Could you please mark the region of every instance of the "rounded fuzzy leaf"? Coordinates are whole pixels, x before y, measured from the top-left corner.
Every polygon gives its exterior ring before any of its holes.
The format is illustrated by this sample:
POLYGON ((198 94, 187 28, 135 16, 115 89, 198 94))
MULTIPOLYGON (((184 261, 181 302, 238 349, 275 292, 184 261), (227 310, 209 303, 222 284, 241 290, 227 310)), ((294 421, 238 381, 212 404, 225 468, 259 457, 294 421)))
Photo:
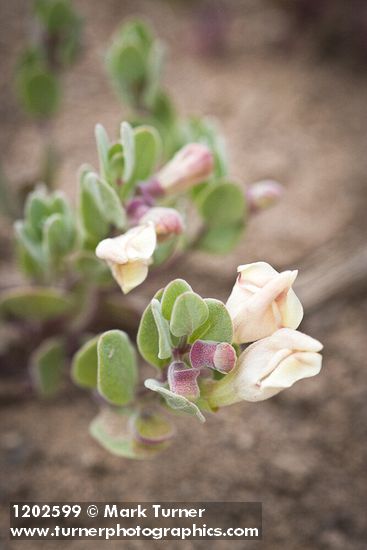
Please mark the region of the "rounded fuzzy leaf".
POLYGON ((189 339, 190 343, 192 343, 199 339, 209 341, 232 343, 233 337, 233 324, 231 318, 227 309, 221 301, 214 299, 204 299, 205 302, 208 308, 209 314, 207 320, 193 333, 189 339))
POLYGON ((242 236, 244 230, 244 226, 241 222, 233 225, 214 227, 209 227, 205 232, 196 245, 198 249, 211 253, 221 254, 225 254, 231 251, 239 242, 242 236))
POLYGON ((137 373, 136 356, 135 351, 128 337, 124 332, 117 330, 111 330, 101 335, 98 341, 98 391, 109 402, 116 405, 124 405, 130 402, 134 396, 137 379, 137 373))
POLYGON ((110 74, 117 89, 129 103, 136 104, 138 100, 139 90, 144 83, 146 72, 146 65, 143 53, 133 44, 122 44, 115 42, 109 51, 107 57, 107 67, 110 74))
POLYGON ((32 379, 35 387, 38 393, 44 396, 50 396, 54 394, 59 390, 62 379, 65 362, 65 354, 63 345, 61 341, 55 338, 53 339, 45 340, 36 351, 32 355, 30 364, 32 379))
POLYGON ((170 320, 174 304, 179 295, 183 294, 185 292, 192 291, 191 287, 185 280, 181 279, 175 279, 168 284, 165 288, 163 294, 161 302, 162 304, 162 313, 164 317, 168 320, 170 320))
POLYGON ((65 293, 58 289, 41 287, 29 287, 2 293, 0 297, 0 312, 6 315, 10 315, 22 319, 44 321, 59 317, 68 313, 72 310, 73 304, 71 300, 65 293))
POLYGON ((176 394, 165 388, 163 384, 154 379, 147 379, 144 383, 147 388, 151 390, 159 393, 165 400, 168 406, 173 409, 177 411, 185 413, 197 417, 201 422, 205 422, 205 418, 202 414, 199 408, 193 403, 186 398, 182 396, 176 394))
POLYGON ((93 389, 97 387, 98 360, 97 347, 99 336, 97 336, 84 344, 74 356, 72 363, 72 370, 71 370, 73 381, 80 386, 93 389))
POLYGON ((204 300, 196 293, 190 291, 184 293, 177 297, 172 310, 170 325, 170 329, 173 335, 178 337, 191 335, 193 332, 207 320, 209 313, 208 307, 204 300))
MULTIPOLYGON (((146 361, 152 365, 160 369, 165 367, 170 362, 166 359, 159 359, 159 335, 156 323, 153 315, 151 303, 149 304, 142 315, 139 326, 137 337, 137 344, 139 352, 146 361)), ((158 298, 156 294, 157 300, 158 298)))
POLYGON ((224 182, 216 185, 210 185, 200 197, 199 211, 206 222, 210 227, 228 226, 244 220, 245 214, 245 201, 244 196, 240 188, 236 184, 224 182))
POLYGON ((69 225, 68 220, 64 218, 61 214, 52 214, 47 220, 44 225, 43 232, 43 243, 46 257, 53 258, 58 258, 64 255, 71 250, 74 243, 74 238, 73 228, 69 225))
POLYGON ((161 153, 161 140, 156 128, 149 126, 140 126, 134 129, 135 145, 135 154, 136 158, 133 179, 137 181, 145 180, 149 178, 153 172, 159 161, 161 153))

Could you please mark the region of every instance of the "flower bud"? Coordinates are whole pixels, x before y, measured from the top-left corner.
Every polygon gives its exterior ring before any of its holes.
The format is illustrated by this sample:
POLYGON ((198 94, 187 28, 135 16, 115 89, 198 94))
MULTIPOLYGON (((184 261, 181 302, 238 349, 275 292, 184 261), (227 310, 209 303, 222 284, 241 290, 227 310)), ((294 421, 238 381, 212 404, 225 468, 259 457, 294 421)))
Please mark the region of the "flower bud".
POLYGON ((181 214, 173 208, 155 207, 148 210, 141 218, 140 223, 146 223, 153 222, 157 236, 160 241, 171 236, 180 234, 183 232, 184 226, 183 220, 181 214))
POLYGON ((185 146, 175 154, 175 155, 155 176, 154 181, 159 185, 163 192, 171 194, 185 191, 193 186, 206 180, 212 175, 214 164, 213 154, 207 146, 199 143, 192 143, 185 146))
POLYGON ((284 327, 296 329, 299 325, 303 316, 303 308, 292 287, 298 273, 297 271, 286 271, 279 273, 271 266, 263 261, 251 264, 243 265, 238 267, 239 275, 226 305, 232 319, 234 328, 234 342, 239 344, 251 342, 269 336, 277 330, 284 327))
POLYGON ((118 237, 105 239, 99 243, 96 249, 96 255, 107 262, 110 267, 114 277, 124 293, 127 293, 140 284, 147 278, 148 270, 156 245, 156 235, 153 223, 152 222, 135 227, 118 237))
POLYGON ((143 197, 135 197, 128 202, 126 210, 131 224, 135 225, 139 224, 140 220, 149 209, 150 208, 146 201, 143 197))
POLYGON ((201 369, 188 368, 184 362, 180 361, 175 361, 170 364, 168 371, 168 379, 169 387, 171 391, 188 399, 193 400, 197 399, 200 395, 200 391, 198 386, 197 379, 201 369))
POLYGON ((251 212, 255 213, 259 211, 270 207, 280 200, 284 192, 284 187, 278 182, 271 180, 264 180, 253 184, 246 190, 246 196, 249 208, 251 212))
POLYGON ((218 382, 212 382, 208 390, 208 396, 204 393, 203 397, 208 399, 212 407, 219 407, 235 403, 243 400, 248 401, 261 401, 269 398, 277 394, 284 389, 290 387, 298 380, 316 375, 320 372, 322 360, 320 353, 323 347, 320 342, 300 332, 290 329, 280 329, 271 336, 254 343, 247 348, 240 356, 234 370, 218 382))
POLYGON ((201 340, 196 340, 190 351, 190 359, 192 367, 199 368, 207 367, 223 373, 229 373, 234 367, 237 359, 235 350, 230 344, 225 342, 221 343, 201 340))

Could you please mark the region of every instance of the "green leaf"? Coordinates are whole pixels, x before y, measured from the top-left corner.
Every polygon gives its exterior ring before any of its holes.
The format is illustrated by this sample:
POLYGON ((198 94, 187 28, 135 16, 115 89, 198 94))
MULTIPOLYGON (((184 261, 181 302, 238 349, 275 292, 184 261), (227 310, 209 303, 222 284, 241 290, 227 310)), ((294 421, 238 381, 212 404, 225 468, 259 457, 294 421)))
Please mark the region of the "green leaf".
POLYGON ((98 342, 98 390, 103 397, 112 404, 119 405, 124 405, 130 402, 134 396, 137 379, 137 373, 136 356, 135 351, 128 337, 124 332, 117 330, 111 330, 101 335, 98 342))
POLYGON ((193 333, 189 339, 190 344, 194 342, 198 339, 210 341, 232 343, 233 337, 233 326, 231 318, 227 309, 221 301, 209 298, 204 300, 208 307, 209 313, 208 319, 193 333))
POLYGON ((83 345, 74 356, 72 363, 72 377, 74 382, 80 386, 93 389, 97 387, 97 380, 98 362, 97 347, 99 336, 96 336, 83 345))
POLYGON ((100 206, 97 202, 93 190, 84 178, 81 177, 79 191, 79 212, 83 228, 87 236, 87 240, 91 242, 91 247, 95 247, 97 243, 108 235, 109 225, 105 219, 101 211, 100 206))
POLYGON ((245 202, 243 194, 238 186, 231 183, 224 182, 216 185, 210 185, 200 197, 199 209, 202 216, 206 222, 210 227, 219 227, 232 225, 244 220, 245 214, 245 202))
POLYGON ((65 356, 64 347, 61 341, 55 337, 44 341, 36 351, 32 354, 30 365, 33 382, 38 392, 39 393, 44 396, 50 396, 55 394, 59 389, 62 379, 66 359, 65 356))
POLYGON ((171 357, 172 353, 172 344, 170 336, 169 325, 166 319, 162 316, 161 305, 157 299, 153 299, 151 302, 151 306, 153 315, 156 325, 158 332, 158 359, 166 359, 171 357))
POLYGON ((121 42, 128 42, 135 43, 141 52, 145 55, 147 55, 153 43, 154 39, 152 32, 150 27, 140 19, 136 19, 125 23, 124 23, 120 30, 120 38, 121 42))
POLYGON ((148 110, 150 111, 154 105, 155 101, 160 89, 160 81, 164 59, 165 49, 163 45, 160 41, 156 40, 148 52, 147 63, 146 87, 144 93, 143 101, 148 110))
POLYGON ((27 253, 34 263, 34 264, 39 266, 41 272, 44 269, 46 264, 45 261, 44 253, 41 242, 37 241, 35 233, 29 225, 22 221, 17 221, 14 225, 15 232, 17 241, 27 253))
POLYGON ((209 227, 200 239, 196 245, 197 248, 210 253, 225 254, 231 251, 240 241, 244 230, 244 226, 241 222, 233 225, 218 227, 209 227))
POLYGON ((167 360, 159 359, 159 335, 156 323, 153 315, 151 303, 149 304, 142 315, 139 326, 137 337, 137 344, 139 352, 146 361, 152 365, 160 369, 164 367, 168 364, 167 360))
POLYGON ((123 122, 121 125, 120 132, 121 142, 123 147, 124 161, 124 168, 123 177, 125 184, 130 181, 131 177, 132 177, 135 165, 135 143, 134 132, 131 126, 128 122, 123 122))
POLYGON ((33 230, 35 235, 40 239, 42 238, 43 225, 51 213, 49 205, 45 193, 38 191, 36 191, 29 194, 26 200, 25 209, 25 218, 33 230))
POLYGON ((104 181, 99 179, 97 175, 90 172, 86 177, 86 182, 94 196, 97 205, 99 205, 100 210, 105 220, 120 229, 124 228, 126 224, 126 215, 116 191, 104 181))
POLYGON ((1 294, 0 299, 0 312, 6 315, 10 315, 21 319, 45 321, 59 317, 68 313, 72 310, 73 304, 70 298, 62 291, 54 288, 36 287, 30 287, 17 290, 12 290, 1 294))
POLYGON ((192 291, 191 287, 185 280, 181 279, 175 279, 168 284, 165 288, 163 294, 161 302, 162 304, 162 313, 164 317, 168 320, 170 320, 174 304, 178 296, 185 292, 192 291))
POLYGON ((209 313, 208 307, 204 300, 197 294, 191 291, 182 293, 175 301, 172 312, 170 323, 170 329, 173 334, 178 337, 190 335, 200 326, 205 322, 208 317, 209 313))
POLYGON ((18 80, 18 90, 20 99, 25 109, 32 115, 39 117, 48 117, 55 113, 58 108, 60 99, 60 91, 58 82, 55 76, 50 72, 44 69, 37 67, 21 69, 18 80))
POLYGON ((97 146, 98 155, 100 171, 102 178, 108 181, 109 164, 108 159, 109 147, 110 147, 107 133, 105 129, 100 123, 95 126, 95 135, 97 146))
POLYGON ((42 278, 43 271, 43 267, 37 262, 34 259, 28 252, 22 244, 18 241, 16 244, 16 254, 19 267, 27 277, 35 279, 42 278))
POLYGON ((146 64, 144 55, 134 43, 129 44, 125 44, 115 41, 108 52, 106 60, 107 68, 117 89, 129 103, 135 105, 139 103, 139 99, 146 75, 146 64))
POLYGON ((44 235, 43 240, 44 249, 47 256, 52 259, 59 259, 72 249, 74 242, 74 235, 66 219, 60 214, 52 214, 47 220, 44 225, 43 234, 44 235))
POLYGON ((133 177, 134 181, 139 181, 148 179, 152 174, 159 161, 161 153, 161 140, 159 134, 156 129, 151 126, 140 126, 134 129, 135 143, 135 167, 133 177))
POLYGON ((124 228, 126 221, 126 215, 119 198, 113 188, 107 184, 104 180, 100 180, 96 174, 92 172, 84 172, 81 177, 80 182, 80 213, 84 228, 87 234, 96 239, 96 241, 103 239, 107 235, 110 223, 120 229, 124 228))
POLYGON ((197 417, 201 422, 205 422, 205 418, 202 414, 199 408, 193 403, 184 397, 174 393, 164 387, 164 385, 154 379, 148 379, 143 383, 147 388, 151 390, 159 393, 165 400, 168 406, 173 409, 177 411, 185 413, 197 417))

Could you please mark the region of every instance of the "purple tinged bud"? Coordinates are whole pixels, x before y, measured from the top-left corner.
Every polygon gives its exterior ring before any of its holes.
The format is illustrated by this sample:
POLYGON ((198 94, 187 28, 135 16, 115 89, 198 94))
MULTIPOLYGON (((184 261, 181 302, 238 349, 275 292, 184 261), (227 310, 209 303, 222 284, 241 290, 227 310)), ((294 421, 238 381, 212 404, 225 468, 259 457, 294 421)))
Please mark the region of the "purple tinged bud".
POLYGON ((192 368, 188 368, 184 362, 180 361, 175 361, 170 364, 168 371, 168 379, 169 387, 171 391, 188 399, 193 400, 197 399, 200 395, 200 391, 198 386, 197 379, 200 373, 200 369, 192 368))
POLYGON ((254 213, 272 206, 278 202, 284 193, 284 187, 279 183, 273 180, 264 180, 253 184, 246 190, 246 196, 250 211, 254 213))
POLYGON ((127 205, 127 214, 134 225, 137 225, 149 209, 150 208, 143 197, 136 197, 129 201, 127 205))
POLYGON ((148 204, 154 204, 154 199, 160 197, 166 193, 157 178, 154 177, 149 180, 139 185, 139 190, 142 195, 148 204))
POLYGON ((197 184, 205 181, 212 176, 214 168, 214 159, 213 154, 207 146, 201 143, 189 143, 179 150, 168 163, 159 170, 155 177, 156 183, 165 194, 172 194, 184 192, 197 184))
POLYGON ((235 350, 229 343, 221 343, 201 340, 197 340, 193 345, 190 352, 190 360, 193 367, 198 369, 206 367, 216 370, 223 373, 228 373, 234 368, 237 358, 235 350))

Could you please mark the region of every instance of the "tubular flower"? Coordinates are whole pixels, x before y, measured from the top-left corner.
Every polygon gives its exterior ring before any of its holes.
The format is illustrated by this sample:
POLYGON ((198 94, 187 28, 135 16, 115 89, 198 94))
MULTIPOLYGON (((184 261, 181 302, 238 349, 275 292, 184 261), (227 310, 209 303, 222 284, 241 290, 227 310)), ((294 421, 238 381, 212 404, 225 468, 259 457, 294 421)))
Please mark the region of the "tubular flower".
POLYGON ((242 401, 261 401, 269 398, 277 394, 284 389, 290 387, 298 380, 316 375, 320 372, 322 360, 320 353, 323 347, 320 342, 298 331, 290 329, 280 329, 271 336, 250 345, 239 357, 235 369, 218 382, 214 382, 209 389, 208 398, 211 405, 215 407, 223 406, 242 401))
POLYGON ((235 350, 229 343, 223 342, 222 343, 200 340, 196 340, 190 351, 190 359, 192 367, 199 369, 205 367, 213 369, 223 373, 229 373, 234 367, 237 359, 235 350))
POLYGON ((242 265, 237 268, 239 275, 226 305, 232 319, 234 327, 234 342, 239 344, 251 342, 269 336, 281 327, 297 329, 303 317, 303 308, 298 298, 292 289, 293 284, 299 271, 286 271, 279 273, 271 266, 263 261, 251 264, 242 265))
POLYGON ((214 164, 213 154, 207 146, 199 143, 192 143, 185 146, 177 152, 173 158, 156 174, 154 181, 160 188, 165 193, 173 194, 185 191, 193 186, 206 180, 212 175, 214 164))
POLYGON ((96 255, 107 262, 115 279, 125 294, 129 292, 144 281, 147 277, 148 271, 156 245, 156 234, 153 223, 150 222, 131 229, 124 234, 118 237, 105 239, 99 243, 96 249, 96 255))
POLYGON ((168 379, 169 387, 171 391, 188 399, 196 400, 200 394, 197 379, 200 373, 200 369, 192 368, 188 368, 183 361, 173 361, 169 367, 168 372, 168 379))

